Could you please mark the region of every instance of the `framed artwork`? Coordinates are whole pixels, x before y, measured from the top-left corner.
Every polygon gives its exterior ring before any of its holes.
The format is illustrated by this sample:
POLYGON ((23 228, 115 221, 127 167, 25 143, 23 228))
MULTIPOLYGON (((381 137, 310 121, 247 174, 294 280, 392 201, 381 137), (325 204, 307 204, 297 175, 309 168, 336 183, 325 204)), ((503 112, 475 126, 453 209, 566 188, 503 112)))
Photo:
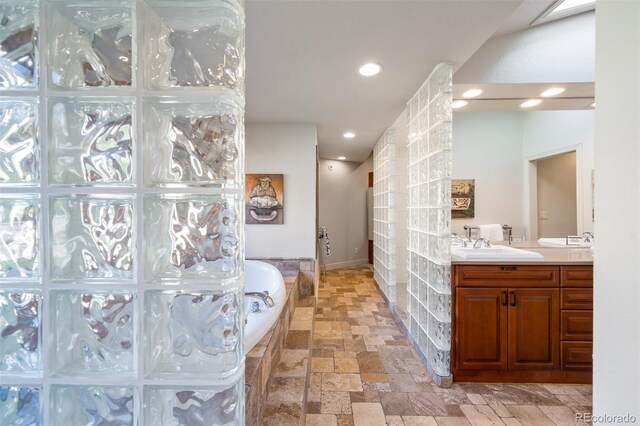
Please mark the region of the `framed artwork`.
POLYGON ((451 218, 474 218, 475 212, 475 179, 452 179, 451 184, 451 205, 452 207, 451 218))
POLYGON ((284 195, 283 174, 246 174, 245 189, 245 224, 283 224, 283 211, 284 195))

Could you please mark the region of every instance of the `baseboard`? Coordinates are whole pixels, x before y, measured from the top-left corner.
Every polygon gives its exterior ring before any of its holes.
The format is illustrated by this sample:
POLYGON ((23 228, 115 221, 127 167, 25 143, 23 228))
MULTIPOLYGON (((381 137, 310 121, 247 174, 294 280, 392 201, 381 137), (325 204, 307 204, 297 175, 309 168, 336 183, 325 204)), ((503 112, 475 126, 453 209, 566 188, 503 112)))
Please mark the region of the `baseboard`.
MULTIPOLYGON (((337 269, 363 265, 368 265, 368 260, 369 259, 365 258, 363 259, 359 259, 351 261, 341 262, 326 264, 326 267, 327 270, 337 269)), ((321 266, 324 268, 325 266, 321 266)))

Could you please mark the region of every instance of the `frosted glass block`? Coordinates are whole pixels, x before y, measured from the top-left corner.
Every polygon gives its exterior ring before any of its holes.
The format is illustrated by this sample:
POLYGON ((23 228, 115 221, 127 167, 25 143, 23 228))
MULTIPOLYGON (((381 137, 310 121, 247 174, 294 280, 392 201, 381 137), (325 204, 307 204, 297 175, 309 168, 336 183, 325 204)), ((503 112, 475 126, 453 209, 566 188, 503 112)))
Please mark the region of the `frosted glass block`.
MULTIPOLYGON (((445 207, 450 205, 451 191, 450 193, 451 183, 450 179, 444 179, 431 182, 429 185, 429 196, 428 205, 434 207, 445 207)), ((443 232, 447 232, 444 229, 443 232)))
POLYGON ((132 41, 133 7, 124 2, 113 1, 107 4, 88 4, 80 5, 61 2, 50 3, 47 11, 49 82, 50 87, 56 89, 80 89, 98 87, 132 86, 134 77, 135 45, 132 41))
POLYGON ((419 277, 423 278, 423 279, 427 277, 428 271, 428 261, 426 257, 420 256, 419 259, 419 277))
POLYGON ((37 195, 29 194, 22 194, 13 196, 0 195, 0 280, 31 279, 37 279, 41 276, 39 256, 40 201, 37 195))
POLYGON ((213 185, 226 188, 239 188, 244 182, 242 165, 243 127, 244 118, 242 106, 230 97, 218 96, 209 100, 195 99, 179 101, 162 99, 147 100, 144 105, 144 141, 143 150, 145 185, 156 186, 213 185))
POLYGON ((75 185, 132 184, 133 166, 133 143, 135 131, 132 118, 134 114, 134 98, 50 98, 48 102, 49 122, 48 121, 49 185, 75 185))
POLYGON ((452 88, 452 69, 451 64, 441 63, 434 68, 428 79, 429 93, 430 100, 435 99, 440 94, 446 92, 451 92, 452 88))
MULTIPOLYGON (((418 337, 417 341, 418 345, 421 350, 421 351, 426 352, 429 343, 428 339, 427 334, 421 326, 418 331, 418 337)), ((425 325, 426 327, 426 322, 425 325)))
POLYGON ((37 45, 38 19, 38 8, 32 4, 18 4, 24 2, 16 1, 15 4, 0 4, 0 50, 0 89, 36 88, 38 84, 38 60, 37 45))
POLYGON ((451 283, 451 269, 449 265, 440 265, 429 261, 429 282, 432 287, 441 293, 450 293, 451 283))
POLYGON ((450 372, 450 350, 440 350, 429 340, 427 346, 425 353, 427 354, 427 358, 430 364, 436 373, 441 376, 448 376, 450 372))
POLYGON ((440 95, 432 101, 429 107, 429 123, 433 126, 439 123, 444 122, 448 122, 452 120, 452 107, 451 109, 452 98, 450 93, 440 95))
POLYGON ((451 294, 440 293, 436 292, 433 288, 429 287, 428 290, 428 301, 429 305, 428 308, 431 313, 439 320, 445 322, 449 322, 451 317, 451 294))
POLYGON ((428 181, 429 175, 429 167, 428 162, 429 160, 425 158, 425 159, 420 160, 419 165, 419 181, 420 183, 424 183, 428 181))
POLYGON ((416 93, 411 99, 408 104, 409 108, 408 107, 409 113, 409 123, 417 119, 420 109, 419 97, 416 93))
POLYGON ((148 7, 145 11, 145 27, 144 32, 145 50, 149 55, 145 62, 144 75, 151 88, 190 87, 219 87, 233 90, 239 94, 244 93, 244 13, 233 2, 219 1, 203 6, 173 5, 154 0, 147 0, 148 7))
MULTIPOLYGON (((0 185, 18 185, 22 184, 29 185, 38 185, 40 177, 40 150, 38 134, 38 100, 34 98, 25 98, 19 99, 0 98, 0 185)), ((0 65, 3 60, 0 56, 0 65)), ((0 5, 0 9, 4 6, 0 5)))
POLYGON ((411 319, 410 324, 410 334, 417 343, 419 331, 419 327, 416 318, 415 314, 411 319))
POLYGON ((425 111, 420 114, 419 119, 419 123, 420 135, 424 135, 429 131, 429 127, 431 123, 429 121, 429 114, 427 114, 425 109, 425 111))
POLYGON ((69 291, 51 291, 51 305, 52 317, 51 330, 52 334, 51 355, 51 371, 57 376, 85 376, 93 374, 102 376, 106 374, 110 377, 134 376, 135 370, 137 317, 136 298, 133 293, 124 291, 107 292, 103 291, 88 293, 73 290, 69 291))
POLYGON ((62 195, 50 197, 51 234, 50 238, 51 248, 50 256, 51 260, 50 271, 51 279, 59 281, 133 279, 133 254, 134 240, 132 234, 134 211, 134 201, 132 196, 115 196, 62 195))
POLYGON ((430 130, 429 135, 430 152, 437 152, 443 150, 450 150, 452 147, 452 126, 451 122, 443 122, 430 130))
POLYGON ((0 373, 12 373, 23 374, 42 372, 42 367, 41 345, 42 347, 41 326, 42 297, 39 291, 0 290, 0 373))
POLYGON ((76 425, 99 426, 113 425, 122 426, 132 426, 136 423, 135 414, 138 403, 135 396, 135 391, 133 387, 106 386, 88 386, 52 385, 50 392, 50 421, 52 426, 65 426, 76 425))
POLYGON ((436 245, 435 258, 444 263, 450 261, 450 249, 451 245, 449 237, 442 236, 436 238, 436 245))
MULTIPOLYGON (((145 280, 153 282, 174 283, 182 281, 200 281, 212 286, 214 278, 225 278, 237 276, 243 268, 243 255, 240 249, 243 245, 242 231, 243 227, 242 213, 238 207, 241 201, 237 195, 213 196, 197 196, 161 195, 145 197, 145 241, 147 245, 145 252, 145 280)), ((217 284, 223 286, 239 284, 222 282, 217 284)))
POLYGON ((419 323, 422 327, 424 325, 426 329, 426 325, 428 322, 428 315, 427 308, 422 304, 420 304, 419 309, 419 323))
POLYGON ((41 424, 42 418, 41 386, 11 385, 0 385, 0 425, 7 426, 36 426, 41 424))
POLYGON ((424 233, 420 233, 419 238, 419 248, 418 252, 423 256, 427 256, 428 252, 428 235, 424 233))
MULTIPOLYGON (((417 96, 417 97, 419 101, 419 106, 420 110, 422 110, 428 105, 429 101, 429 85, 427 84, 423 84, 418 91, 415 96, 417 96)), ((421 114, 421 116, 423 115, 425 114, 421 114)))
POLYGON ((420 184, 420 192, 419 203, 420 207, 425 207, 430 204, 429 203, 429 186, 427 183, 424 183, 420 184))
POLYGON ((446 350, 450 349, 451 345, 451 322, 443 322, 436 319, 433 315, 429 314, 428 334, 437 347, 442 350, 446 350))
POLYGON ((244 295, 240 292, 203 291, 198 292, 157 291, 146 291, 145 303, 146 375, 153 378, 213 378, 233 375, 243 367, 242 331, 244 327, 242 306, 244 295))
POLYGON ((242 380, 232 385, 216 387, 200 387, 176 388, 153 386, 144 386, 144 419, 143 424, 150 425, 183 425, 187 426, 236 425, 244 424, 244 409, 241 397, 244 391, 242 380))

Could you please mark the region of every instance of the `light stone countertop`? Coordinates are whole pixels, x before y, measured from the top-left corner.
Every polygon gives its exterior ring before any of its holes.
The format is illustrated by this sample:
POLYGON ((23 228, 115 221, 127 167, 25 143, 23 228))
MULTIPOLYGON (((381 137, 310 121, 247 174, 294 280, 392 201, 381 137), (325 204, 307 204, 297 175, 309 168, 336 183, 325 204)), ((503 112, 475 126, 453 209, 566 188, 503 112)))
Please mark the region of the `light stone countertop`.
MULTIPOLYGON (((543 255, 544 259, 505 259, 497 258, 493 259, 489 258, 485 259, 467 259, 452 255, 451 260, 451 265, 512 265, 516 264, 521 265, 547 265, 551 264, 558 265, 593 265, 593 253, 590 248, 582 247, 564 248, 566 247, 549 247, 541 246, 535 241, 526 241, 524 244, 511 247, 539 253, 543 255)), ((494 247, 501 244, 493 243, 494 247)))

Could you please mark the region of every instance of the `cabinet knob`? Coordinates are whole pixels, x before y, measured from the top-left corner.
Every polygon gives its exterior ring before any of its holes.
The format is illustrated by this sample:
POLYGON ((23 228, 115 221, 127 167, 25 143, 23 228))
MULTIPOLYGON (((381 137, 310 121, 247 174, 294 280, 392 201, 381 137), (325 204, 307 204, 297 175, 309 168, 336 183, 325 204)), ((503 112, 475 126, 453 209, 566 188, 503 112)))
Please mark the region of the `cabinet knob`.
POLYGON ((503 271, 515 271, 517 270, 517 266, 502 266, 499 268, 503 271))

